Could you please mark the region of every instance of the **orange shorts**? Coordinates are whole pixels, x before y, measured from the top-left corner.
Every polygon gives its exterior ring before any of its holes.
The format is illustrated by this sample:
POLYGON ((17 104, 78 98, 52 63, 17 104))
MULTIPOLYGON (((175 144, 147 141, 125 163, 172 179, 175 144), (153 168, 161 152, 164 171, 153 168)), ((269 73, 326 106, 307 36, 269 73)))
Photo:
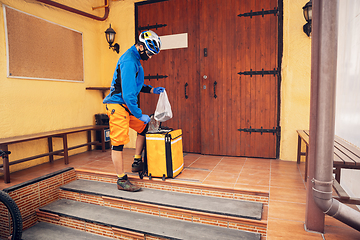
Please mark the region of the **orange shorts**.
POLYGON ((107 104, 107 114, 109 118, 110 134, 111 144, 114 146, 125 145, 130 141, 129 134, 129 128, 133 129, 138 133, 142 133, 146 126, 144 122, 129 114, 129 113, 123 106, 127 107, 125 105, 121 106, 120 104, 107 104))

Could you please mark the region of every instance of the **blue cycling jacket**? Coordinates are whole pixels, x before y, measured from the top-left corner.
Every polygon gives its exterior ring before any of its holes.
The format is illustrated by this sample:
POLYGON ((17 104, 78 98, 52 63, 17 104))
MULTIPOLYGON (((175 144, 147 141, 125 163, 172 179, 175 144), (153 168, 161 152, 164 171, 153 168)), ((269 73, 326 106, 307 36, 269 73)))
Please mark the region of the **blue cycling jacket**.
POLYGON ((120 57, 117 63, 110 89, 110 93, 107 95, 103 101, 104 104, 126 104, 126 105, 130 111, 136 118, 140 118, 142 116, 142 112, 138 105, 138 94, 141 92, 151 93, 149 91, 153 88, 144 84, 144 72, 140 62, 140 55, 135 46, 132 46, 120 57))

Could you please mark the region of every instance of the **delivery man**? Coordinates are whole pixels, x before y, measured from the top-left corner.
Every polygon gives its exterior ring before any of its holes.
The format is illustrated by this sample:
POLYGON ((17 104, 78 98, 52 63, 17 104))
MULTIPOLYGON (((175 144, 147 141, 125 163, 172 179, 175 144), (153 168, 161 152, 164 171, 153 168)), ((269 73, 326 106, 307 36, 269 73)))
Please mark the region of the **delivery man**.
POLYGON ((117 186, 119 190, 132 191, 139 191, 141 188, 133 184, 129 181, 124 171, 123 156, 123 146, 129 142, 129 128, 134 129, 137 133, 136 146, 134 160, 132 167, 132 172, 140 172, 143 168, 142 158, 141 156, 145 141, 145 137, 150 119, 148 115, 143 114, 138 105, 138 96, 140 92, 159 94, 166 89, 162 87, 155 88, 144 84, 144 72, 139 59, 145 61, 159 53, 161 48, 161 41, 159 37, 155 32, 150 30, 142 32, 139 36, 139 41, 125 52, 118 60, 111 85, 110 92, 102 102, 106 104, 107 114, 109 117, 110 133, 110 137, 112 145, 112 160, 118 177, 117 186))

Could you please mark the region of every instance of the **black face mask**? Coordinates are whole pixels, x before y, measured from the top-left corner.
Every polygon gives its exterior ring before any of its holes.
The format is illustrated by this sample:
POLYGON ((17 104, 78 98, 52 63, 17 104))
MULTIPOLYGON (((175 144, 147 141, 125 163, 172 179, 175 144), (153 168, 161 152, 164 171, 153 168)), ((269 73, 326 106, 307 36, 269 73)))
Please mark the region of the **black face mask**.
POLYGON ((147 61, 149 58, 148 54, 147 56, 145 49, 144 51, 139 51, 140 56, 142 60, 147 61))

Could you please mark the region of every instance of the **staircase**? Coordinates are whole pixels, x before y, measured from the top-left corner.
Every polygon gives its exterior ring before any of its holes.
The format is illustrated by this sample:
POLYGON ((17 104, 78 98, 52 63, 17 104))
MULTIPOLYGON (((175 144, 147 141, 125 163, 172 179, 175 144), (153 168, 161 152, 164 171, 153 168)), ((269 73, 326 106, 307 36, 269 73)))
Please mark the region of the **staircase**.
POLYGON ((66 183, 58 188, 59 199, 37 209, 36 214, 38 223, 23 232, 22 240, 63 239, 79 239, 228 239, 244 239, 255 240, 266 239, 266 231, 267 223, 265 215, 268 195, 264 193, 212 187, 190 182, 178 181, 170 179, 163 181, 156 179, 149 180, 130 176, 130 180, 138 185, 142 186, 142 191, 134 193, 116 190, 116 178, 113 174, 99 173, 93 171, 79 170, 76 173, 76 180, 66 183))

